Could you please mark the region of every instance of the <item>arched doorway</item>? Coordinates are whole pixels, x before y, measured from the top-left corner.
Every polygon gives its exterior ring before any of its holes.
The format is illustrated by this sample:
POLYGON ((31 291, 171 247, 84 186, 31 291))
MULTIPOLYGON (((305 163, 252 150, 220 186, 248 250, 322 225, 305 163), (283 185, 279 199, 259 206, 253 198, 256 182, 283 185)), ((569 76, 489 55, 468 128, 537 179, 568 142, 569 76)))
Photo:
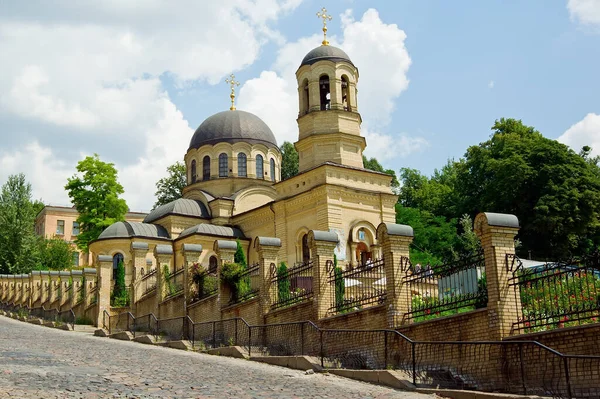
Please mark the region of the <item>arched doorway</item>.
POLYGON ((310 252, 308 244, 308 234, 304 234, 302 238, 302 262, 307 264, 310 260, 310 252))
POLYGON ((372 252, 371 252, 369 247, 363 242, 359 242, 356 247, 356 258, 360 266, 361 265, 365 265, 369 261, 372 259, 372 252))

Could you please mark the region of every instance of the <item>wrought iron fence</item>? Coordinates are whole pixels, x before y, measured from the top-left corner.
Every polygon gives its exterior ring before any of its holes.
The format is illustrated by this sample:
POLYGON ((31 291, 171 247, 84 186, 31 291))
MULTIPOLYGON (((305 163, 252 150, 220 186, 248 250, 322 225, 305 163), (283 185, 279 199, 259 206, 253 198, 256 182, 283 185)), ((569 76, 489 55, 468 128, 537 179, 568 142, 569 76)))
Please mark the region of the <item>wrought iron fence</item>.
POLYGON ((278 268, 274 263, 270 265, 271 284, 270 295, 271 308, 276 309, 288 306, 305 301, 313 296, 313 264, 311 260, 288 269, 283 262, 278 268))
POLYGON ((90 301, 90 305, 94 305, 97 303, 98 297, 98 289, 97 282, 91 282, 89 283, 90 287, 89 289, 90 301))
POLYGON ((142 297, 148 294, 156 289, 157 283, 156 278, 156 274, 157 270, 155 269, 150 270, 145 274, 141 278, 139 287, 142 294, 142 297))
POLYGON ((188 332, 187 328, 189 319, 186 315, 182 317, 178 317, 166 319, 158 319, 156 325, 156 335, 167 340, 180 340, 188 338, 188 332))
POLYGON ((71 326, 71 328, 74 328, 76 318, 75 314, 72 309, 68 309, 68 310, 58 312, 56 316, 56 321, 67 324, 71 326))
POLYGON ((250 340, 250 335, 249 326, 242 318, 232 318, 223 320, 195 323, 191 322, 190 325, 188 338, 194 347, 201 350, 218 348, 225 346, 242 346, 247 347, 250 340))
POLYGON ((177 270, 171 274, 165 276, 166 292, 166 296, 169 297, 177 295, 184 291, 184 268, 180 268, 182 269, 177 270))
POLYGON ((193 303, 212 296, 217 294, 219 286, 219 281, 218 277, 216 273, 208 273, 206 270, 194 275, 193 280, 195 287, 195 291, 193 296, 190 302, 193 303))
POLYGON ((154 336, 158 335, 158 319, 154 316, 155 315, 151 313, 146 315, 135 317, 131 331, 134 335, 134 337, 140 333, 146 333, 154 336))
POLYGON ((261 285, 262 280, 260 275, 259 264, 257 263, 252 265, 248 266, 247 270, 240 274, 238 282, 232 291, 232 296, 229 305, 244 302, 257 296, 261 285))
POLYGON ((135 317, 129 312, 123 312, 116 315, 109 315, 106 310, 103 316, 104 328, 108 330, 109 334, 112 334, 124 331, 131 331, 135 325, 135 317))
POLYGON ((76 295, 75 300, 77 305, 85 301, 85 294, 86 290, 85 283, 82 284, 78 284, 75 295, 76 295))
POLYGON ((552 329, 600 322, 600 276, 599 257, 598 252, 582 258, 556 262, 530 268, 525 268, 519 258, 513 255, 507 255, 506 262, 508 269, 513 274, 508 284, 515 289, 515 300, 518 319, 513 325, 513 333, 527 333, 543 331, 552 329))
POLYGON ((384 303, 386 296, 386 289, 385 266, 383 260, 381 259, 367 262, 355 269, 343 271, 340 267, 334 267, 332 263, 328 264, 327 270, 329 274, 328 282, 330 285, 331 298, 329 312, 334 313, 342 313, 384 303))
POLYGON ((320 332, 317 326, 308 320, 299 322, 249 326, 249 339, 245 346, 250 354, 255 353, 265 356, 292 356, 296 355, 311 356, 319 357, 321 352, 320 343, 320 332))
POLYGON ((422 321, 463 312, 487 306, 487 287, 485 273, 485 260, 482 252, 444 265, 430 266, 413 265, 407 257, 401 257, 401 269, 405 274, 400 283, 407 295, 410 305, 410 311, 405 314, 403 322, 422 321))

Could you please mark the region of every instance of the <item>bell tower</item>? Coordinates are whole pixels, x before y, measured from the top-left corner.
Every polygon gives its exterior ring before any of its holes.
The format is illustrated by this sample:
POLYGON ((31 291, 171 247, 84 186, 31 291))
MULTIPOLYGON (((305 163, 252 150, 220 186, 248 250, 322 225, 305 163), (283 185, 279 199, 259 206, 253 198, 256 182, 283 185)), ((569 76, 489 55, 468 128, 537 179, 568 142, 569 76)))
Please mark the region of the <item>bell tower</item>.
POLYGON ((304 58, 296 74, 298 84, 299 114, 297 121, 299 129, 299 139, 295 144, 299 157, 299 172, 305 171, 328 161, 344 165, 363 168, 362 153, 366 146, 366 141, 360 134, 361 117, 358 111, 356 86, 358 79, 358 70, 344 51, 330 45, 326 38, 327 28, 327 21, 331 19, 324 7, 317 15, 323 22, 324 39, 322 45, 310 51, 304 58))

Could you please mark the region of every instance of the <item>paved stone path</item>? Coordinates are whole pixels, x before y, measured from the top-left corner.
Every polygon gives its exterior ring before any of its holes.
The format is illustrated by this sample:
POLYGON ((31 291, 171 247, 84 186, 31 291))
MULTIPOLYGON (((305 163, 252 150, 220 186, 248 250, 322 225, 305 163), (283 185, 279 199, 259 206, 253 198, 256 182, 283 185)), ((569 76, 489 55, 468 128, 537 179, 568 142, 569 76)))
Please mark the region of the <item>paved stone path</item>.
POLYGON ((0 398, 222 398, 387 398, 430 399, 434 396, 404 392, 325 374, 307 375, 303 372, 244 360, 213 356, 97 337, 87 334, 64 331, 37 326, 0 316, 0 398))

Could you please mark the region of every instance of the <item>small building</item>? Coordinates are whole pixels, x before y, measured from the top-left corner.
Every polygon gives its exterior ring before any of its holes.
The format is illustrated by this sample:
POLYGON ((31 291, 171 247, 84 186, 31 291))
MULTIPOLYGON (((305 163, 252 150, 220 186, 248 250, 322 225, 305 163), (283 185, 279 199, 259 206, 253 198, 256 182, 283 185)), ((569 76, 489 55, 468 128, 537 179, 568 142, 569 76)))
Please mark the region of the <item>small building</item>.
MULTIPOLYGON (((89 265, 91 262, 88 258, 88 254, 80 252, 76 246, 74 241, 79 233, 79 225, 77 221, 79 214, 74 207, 46 205, 36 216, 35 225, 35 231, 37 235, 47 238, 59 237, 72 244, 75 251, 73 259, 73 266, 76 267, 89 265)), ((136 212, 128 212, 125 216, 125 220, 133 222, 141 222, 147 215, 146 213, 136 212)))

